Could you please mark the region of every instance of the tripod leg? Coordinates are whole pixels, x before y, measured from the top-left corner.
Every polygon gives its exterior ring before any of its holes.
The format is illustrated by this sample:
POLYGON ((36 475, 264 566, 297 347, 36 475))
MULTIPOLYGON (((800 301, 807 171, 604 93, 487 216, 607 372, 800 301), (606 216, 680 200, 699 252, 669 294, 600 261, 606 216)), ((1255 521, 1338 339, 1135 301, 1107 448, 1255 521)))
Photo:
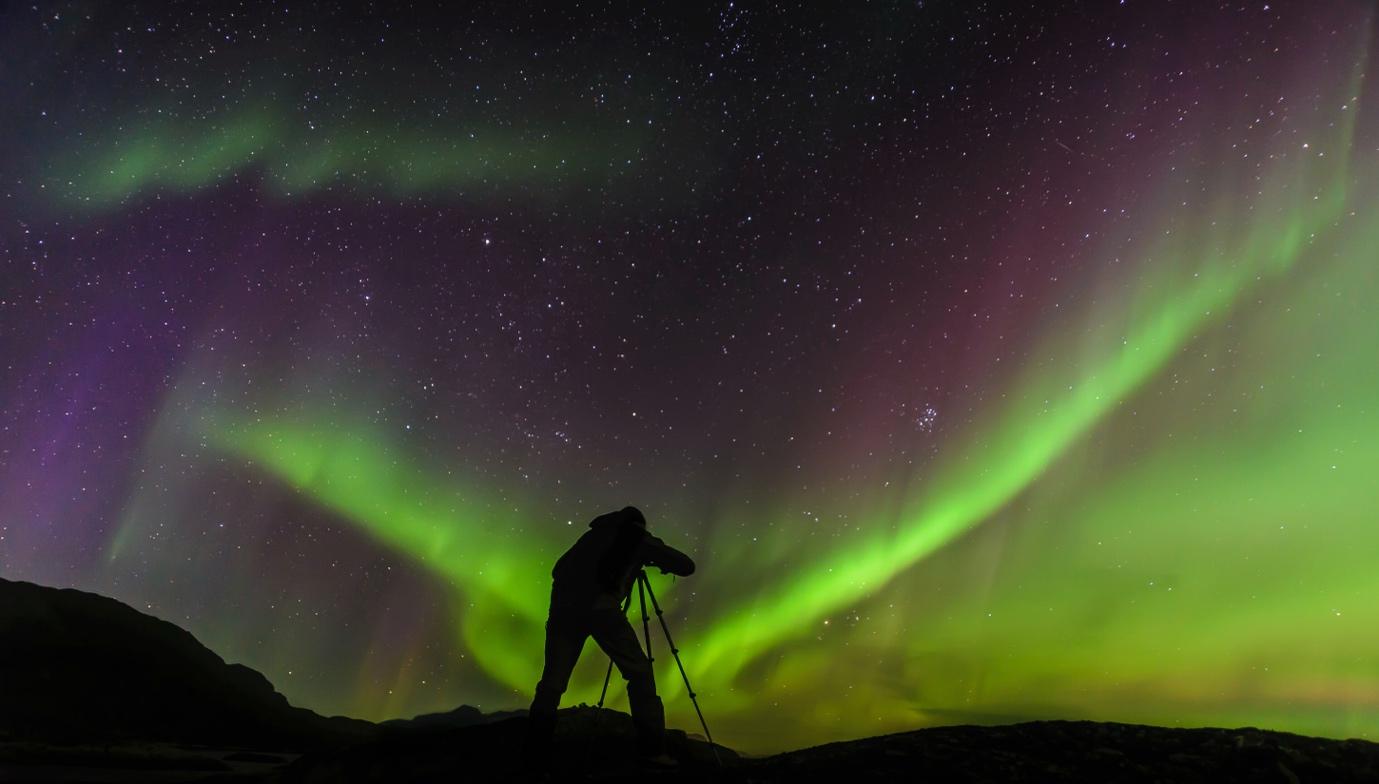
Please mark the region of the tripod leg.
POLYGON ((721 767, 722 761, 697 700, 697 696, 691 685, 668 626, 663 616, 663 612, 658 603, 644 572, 641 576, 641 580, 645 587, 645 591, 650 597, 653 607, 685 685, 690 698, 703 728, 716 762, 721 767))
POLYGON ((611 678, 611 674, 613 667, 613 663, 610 658, 600 698, 596 707, 603 708, 611 678))
POLYGON ((652 654, 652 649, 649 622, 649 615, 647 611, 646 594, 650 590, 645 572, 643 571, 638 574, 638 587, 644 631, 644 637, 648 663, 654 663, 654 658, 652 654))
MULTIPOLYGON (((604 704, 611 679, 611 675, 614 664, 610 656, 610 659, 600 697, 596 707, 602 708, 604 704)), ((631 594, 630 590, 623 604, 622 611, 625 616, 631 604, 631 594)))

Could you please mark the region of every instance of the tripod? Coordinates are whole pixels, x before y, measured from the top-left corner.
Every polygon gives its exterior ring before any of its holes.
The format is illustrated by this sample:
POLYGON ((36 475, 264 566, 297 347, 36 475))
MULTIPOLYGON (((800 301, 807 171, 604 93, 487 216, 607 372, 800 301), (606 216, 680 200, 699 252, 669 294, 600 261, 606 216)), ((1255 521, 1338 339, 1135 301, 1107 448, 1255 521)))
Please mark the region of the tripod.
MULTIPOLYGON (((722 762, 697 700, 697 696, 691 685, 667 624, 663 616, 663 612, 653 592, 645 570, 639 570, 636 579, 637 592, 639 596, 647 657, 649 663, 654 663, 651 644, 651 636, 646 598, 650 597, 651 603, 683 680, 690 698, 703 728, 716 762, 722 767, 722 762)), ((613 663, 610 659, 598 707, 603 707, 610 683, 613 663)), ((625 616, 632 602, 632 594, 630 590, 623 604, 622 610, 625 616)))

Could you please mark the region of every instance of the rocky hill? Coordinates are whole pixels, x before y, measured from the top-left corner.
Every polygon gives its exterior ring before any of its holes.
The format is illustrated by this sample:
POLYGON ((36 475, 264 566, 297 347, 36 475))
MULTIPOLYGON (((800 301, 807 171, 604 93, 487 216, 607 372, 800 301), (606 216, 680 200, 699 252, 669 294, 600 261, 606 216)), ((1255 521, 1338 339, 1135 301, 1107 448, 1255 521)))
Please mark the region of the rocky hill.
POLYGON ((110 598, 76 590, 52 588, 0 579, 0 732, 14 739, 86 741, 152 740, 243 745, 264 748, 308 749, 353 742, 375 731, 371 723, 340 717, 327 718, 289 704, 260 673, 245 666, 227 663, 184 630, 110 598))

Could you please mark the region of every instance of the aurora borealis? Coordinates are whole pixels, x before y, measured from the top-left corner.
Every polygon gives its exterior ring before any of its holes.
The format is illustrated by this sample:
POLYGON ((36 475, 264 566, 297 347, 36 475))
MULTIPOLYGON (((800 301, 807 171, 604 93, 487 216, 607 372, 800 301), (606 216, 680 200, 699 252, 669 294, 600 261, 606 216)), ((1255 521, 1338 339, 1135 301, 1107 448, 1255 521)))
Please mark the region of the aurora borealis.
MULTIPOLYGON (((105 593, 185 627, 224 658, 260 669, 295 705, 376 720, 473 704, 490 711, 526 705, 539 672, 550 565, 596 514, 632 503, 700 568, 690 579, 652 576, 717 740, 761 752, 936 724, 1072 717, 1176 725, 1249 725, 1336 737, 1379 736, 1379 364, 1379 144, 1372 4, 1098 2, 1015 9, 932 1, 800 9, 721 3, 701 7, 364 11, 325 4, 158 11, 59 3, 3 9, 0 232, 0 574, 105 593)), ((657 675, 672 726, 698 725, 669 658, 657 675)), ((566 702, 595 701, 606 661, 587 647, 566 702)))

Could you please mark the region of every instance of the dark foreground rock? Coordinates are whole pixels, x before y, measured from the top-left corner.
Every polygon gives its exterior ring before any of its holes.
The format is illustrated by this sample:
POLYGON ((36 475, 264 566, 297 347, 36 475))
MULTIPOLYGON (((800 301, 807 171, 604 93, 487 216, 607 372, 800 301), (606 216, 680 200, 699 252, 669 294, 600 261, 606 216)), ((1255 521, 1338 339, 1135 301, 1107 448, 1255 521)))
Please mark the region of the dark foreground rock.
POLYGON ((490 781, 615 781, 714 780, 737 768, 737 754, 719 746, 718 753, 727 767, 720 768, 708 743, 677 730, 668 731, 667 750, 679 763, 672 769, 646 765, 635 756, 635 731, 629 715, 611 710, 583 706, 560 711, 555 741, 547 759, 535 759, 524 755, 525 716, 459 729, 429 729, 424 726, 384 733, 377 740, 334 752, 307 755, 279 771, 272 781, 302 783, 349 781, 430 782, 459 779, 490 781))

